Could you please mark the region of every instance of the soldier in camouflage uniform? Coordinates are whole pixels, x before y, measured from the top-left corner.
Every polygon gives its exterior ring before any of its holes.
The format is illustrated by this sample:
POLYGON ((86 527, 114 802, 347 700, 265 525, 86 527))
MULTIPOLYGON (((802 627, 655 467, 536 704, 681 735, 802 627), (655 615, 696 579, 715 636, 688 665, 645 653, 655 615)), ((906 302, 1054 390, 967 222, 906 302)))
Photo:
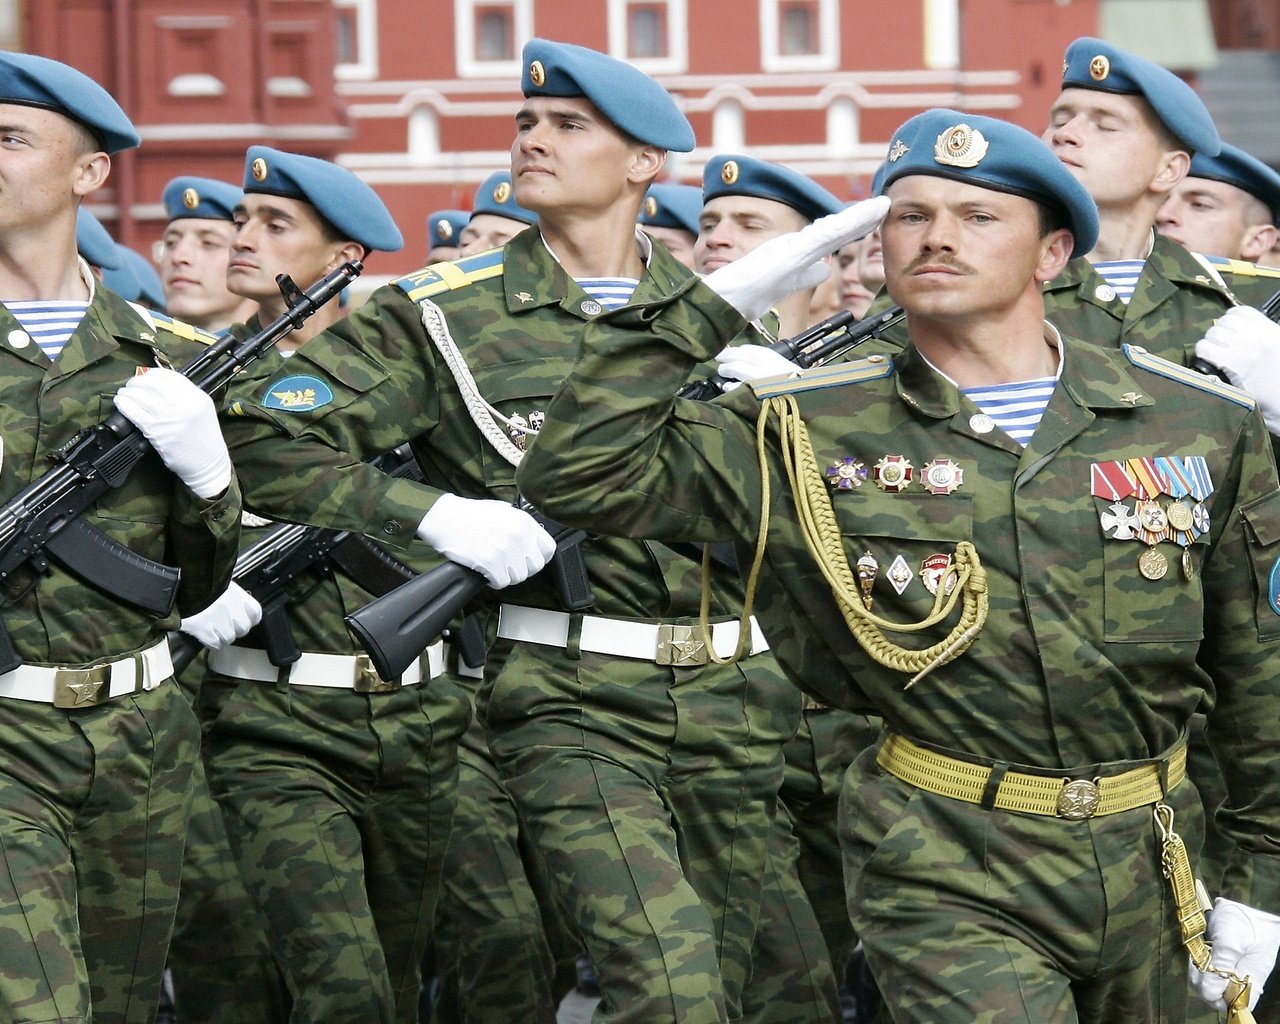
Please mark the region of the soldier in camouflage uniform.
MULTIPOLYGON (((734 666, 711 664, 705 645, 690 635, 699 609, 700 565, 660 544, 592 538, 582 548, 596 603, 587 614, 565 612, 549 578, 506 588, 481 706, 500 775, 549 871, 560 903, 582 934, 602 984, 601 1021, 714 1023, 735 1018, 749 962, 769 822, 781 776, 781 745, 795 730, 801 702, 771 662, 750 655, 734 666)), ((289 413, 246 398, 232 442, 256 504, 331 525, 383 533, 394 550, 412 549, 415 536, 465 564, 467 553, 440 536, 440 523, 516 496, 513 474, 546 402, 570 366, 581 327, 610 304, 648 301, 690 281, 689 271, 634 229, 638 208, 668 149, 691 149, 693 131, 657 83, 627 65, 578 47, 535 39, 524 50, 524 105, 517 115, 512 172, 519 202, 540 215, 540 230, 523 231, 504 248, 412 275, 376 292, 365 306, 296 354, 290 372, 312 376, 325 400, 309 410, 289 413), (360 474, 358 460, 408 437, 435 490, 360 474)), ((735 573, 717 572, 709 603, 718 658, 738 645, 741 585, 735 573)), ((749 624, 742 638, 745 651, 762 651, 764 640, 749 624)))
POLYGON ((134 307, 99 284, 76 252, 75 221, 79 202, 106 182, 112 153, 138 145, 139 138, 124 113, 100 86, 68 66, 30 54, 0 53, 0 104, 5 126, 0 158, 6 185, 0 203, 1 434, 0 495, 6 501, 49 469, 55 450, 117 408, 140 428, 154 448, 121 486, 106 493, 84 517, 110 539, 153 561, 177 564, 182 571, 174 612, 164 616, 123 603, 54 560, 43 574, 22 567, 7 578, 3 620, 22 665, 0 676, 0 851, 4 879, 0 905, 0 1019, 150 1023, 158 1003, 165 950, 173 922, 197 741, 196 718, 172 678, 166 633, 221 592, 230 572, 238 538, 239 496, 211 400, 169 367, 189 362, 212 339, 190 327, 134 307))
MULTIPOLYGON (((1033 136, 1003 121, 931 110, 895 132, 885 192, 892 201, 882 230, 889 291, 908 310, 911 344, 901 353, 756 383, 712 403, 673 403, 670 390, 778 292, 812 281, 804 269, 885 210, 880 198, 768 244, 704 281, 587 330, 578 365, 548 410, 541 438, 519 471, 518 484, 550 515, 641 534, 738 541, 741 557, 762 556, 755 607, 788 674, 823 699, 881 713, 886 735, 852 767, 843 791, 842 828, 850 911, 894 1020, 929 1022, 1175 1022, 1186 1016, 1187 970, 1179 914, 1201 963, 1264 983, 1280 941, 1280 863, 1272 839, 1280 825, 1280 775, 1271 735, 1280 696, 1280 603, 1270 582, 1280 562, 1280 487, 1266 429, 1248 395, 1142 352, 1072 340, 1044 322, 1040 284, 1094 242, 1098 221, 1088 196, 1033 136), (1198 937, 1185 848, 1197 849, 1202 812, 1183 765, 1186 723, 1204 705, 1231 796, 1220 821, 1238 844, 1208 926, 1211 960, 1198 937), (998 399, 1019 391, 1038 413, 1020 422, 998 399), (1162 876, 1162 855, 1178 868, 1176 888, 1162 876)), ((1230 981, 1210 971, 1196 980, 1204 997, 1221 1004, 1230 981)))
MULTIPOLYGON (((463 694, 440 675, 444 664, 439 643, 390 685, 380 682, 347 633, 342 617, 371 600, 380 583, 326 558, 289 582, 287 620, 301 657, 282 667, 272 663, 264 635, 250 633, 242 644, 228 644, 262 613, 254 597, 235 584, 204 616, 196 633, 212 649, 203 699, 216 709, 208 737, 211 779, 246 886, 265 917, 272 947, 289 983, 294 1024, 416 1020, 422 954, 428 940, 452 811, 457 742, 469 714, 463 694)), ((284 312, 275 274, 288 272, 302 288, 372 249, 398 250, 402 237, 380 199, 354 175, 326 161, 252 146, 246 156, 244 197, 237 206, 228 287, 259 303, 257 318, 234 333, 249 333, 284 312)), ((284 348, 236 381, 229 401, 273 379, 272 404, 287 408, 305 401, 305 388, 291 385, 290 360, 314 330, 303 329, 285 338, 284 348)), ((311 319, 330 324, 341 317, 334 302, 311 319)), ((261 527, 245 534, 250 542, 262 535, 261 527)))

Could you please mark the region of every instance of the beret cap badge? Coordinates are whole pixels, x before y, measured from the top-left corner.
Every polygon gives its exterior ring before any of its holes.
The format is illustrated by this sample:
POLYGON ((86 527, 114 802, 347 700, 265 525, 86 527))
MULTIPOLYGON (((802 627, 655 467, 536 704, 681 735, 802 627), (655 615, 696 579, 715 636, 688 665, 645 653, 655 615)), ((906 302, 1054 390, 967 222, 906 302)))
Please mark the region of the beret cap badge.
POLYGON ((496 203, 503 204, 508 200, 511 194, 512 187, 508 182, 502 181, 495 186, 493 193, 493 198, 496 203))
POLYGON ((733 184, 738 180, 739 174, 739 167, 736 161, 728 160, 724 165, 721 171, 721 175, 722 181, 726 184, 733 184))
POLYGON ((183 191, 182 196, 183 205, 188 209, 194 209, 198 207, 200 202, 200 196, 197 190, 189 187, 183 191))
POLYGON ((543 86, 546 80, 545 68, 540 60, 533 60, 529 67, 529 73, 530 79, 534 86, 539 88, 543 86))
POLYGON ((1090 62, 1089 67, 1090 77, 1096 81, 1104 81, 1110 75, 1110 60, 1104 55, 1096 55, 1090 62))
POLYGON ((893 144, 888 154, 887 158, 889 162, 894 163, 908 153, 910 149, 901 139, 897 139, 893 144))
POLYGON ((657 199, 650 195, 645 198, 644 203, 644 213, 650 217, 656 216, 658 212, 658 204, 657 199))
POLYGON ((960 168, 969 168, 976 167, 986 155, 989 145, 982 133, 966 124, 958 124, 940 133, 935 143, 934 156, 937 163, 960 168))
POLYGON ((268 166, 265 159, 258 157, 253 160, 251 167, 251 173, 255 181, 261 182, 265 181, 268 176, 268 166))
POLYGON ((454 232, 453 225, 446 220, 442 220, 437 227, 437 232, 441 238, 447 240, 452 238, 454 232))

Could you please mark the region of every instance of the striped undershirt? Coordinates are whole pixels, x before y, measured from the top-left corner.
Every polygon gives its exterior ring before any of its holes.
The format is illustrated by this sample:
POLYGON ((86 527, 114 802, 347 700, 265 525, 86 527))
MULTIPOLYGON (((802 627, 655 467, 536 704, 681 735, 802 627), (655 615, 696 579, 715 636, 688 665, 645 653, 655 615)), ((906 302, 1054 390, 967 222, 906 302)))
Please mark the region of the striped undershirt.
POLYGON ((33 300, 29 301, 6 301, 4 305, 50 360, 55 361, 87 312, 90 301, 33 300))
POLYGON ((612 311, 620 308, 628 302, 640 282, 636 279, 608 277, 593 277, 589 278, 574 278, 577 284, 606 310, 612 311))
POLYGON ((1132 297, 1145 264, 1145 259, 1130 259, 1126 260, 1107 261, 1093 264, 1093 268, 1115 291, 1118 298, 1127 305, 1132 297))
POLYGON ((1000 428, 1023 447, 1027 445, 1040 421, 1057 383, 1056 377, 1047 377, 993 386, 962 389, 962 393, 982 411, 992 418, 1000 428))

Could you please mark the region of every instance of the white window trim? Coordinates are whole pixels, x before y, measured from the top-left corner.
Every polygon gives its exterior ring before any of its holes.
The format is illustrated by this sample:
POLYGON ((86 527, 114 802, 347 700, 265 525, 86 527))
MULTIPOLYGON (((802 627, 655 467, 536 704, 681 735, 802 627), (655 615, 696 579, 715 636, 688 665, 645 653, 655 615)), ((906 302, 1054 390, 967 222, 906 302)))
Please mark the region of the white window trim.
POLYGON ((505 78, 518 77, 522 74, 521 55, 524 46, 533 36, 533 0, 455 0, 455 50, 459 78, 505 78), (475 14, 478 9, 495 6, 512 8, 514 37, 513 44, 514 59, 507 61, 482 61, 476 59, 474 31, 475 14))
POLYGON ((836 70, 839 65, 839 0, 817 0, 819 21, 818 32, 819 51, 815 54, 797 55, 785 55, 780 52, 779 0, 760 0, 761 48, 761 65, 764 72, 819 71, 836 70))
POLYGON ((628 56, 627 16, 629 4, 627 0, 608 0, 608 43, 610 55, 650 74, 678 74, 688 71, 688 39, 687 0, 651 0, 664 3, 667 9, 667 56, 659 58, 636 58, 628 56))
POLYGON ((335 79, 339 81, 356 80, 376 80, 379 76, 378 49, 377 0, 332 0, 335 8, 353 8, 355 13, 357 54, 354 62, 338 63, 335 67, 335 79))

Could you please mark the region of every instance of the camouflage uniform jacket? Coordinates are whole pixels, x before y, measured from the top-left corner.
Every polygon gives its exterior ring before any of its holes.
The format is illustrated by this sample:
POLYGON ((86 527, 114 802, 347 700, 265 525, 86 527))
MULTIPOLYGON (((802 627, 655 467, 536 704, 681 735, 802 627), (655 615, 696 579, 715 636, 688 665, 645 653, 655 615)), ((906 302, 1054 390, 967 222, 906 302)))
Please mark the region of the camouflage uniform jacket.
MULTIPOLYGON (((806 689, 833 702, 882 715, 889 728, 930 744, 1008 763, 1071 768, 1154 757, 1174 746, 1200 702, 1217 703, 1209 720, 1231 796, 1224 826, 1242 845, 1223 892, 1251 904, 1280 910, 1280 859, 1270 835, 1280 834, 1280 766, 1274 755, 1274 724, 1280 703, 1280 603, 1271 598, 1280 569, 1280 486, 1262 418, 1243 393, 1149 356, 1066 340, 1061 383, 1027 449, 977 418, 978 410, 909 347, 898 357, 855 361, 754 385, 705 404, 670 398, 692 364, 717 350, 742 323, 736 313, 700 284, 685 299, 613 314, 584 334, 581 360, 547 412, 543 433, 517 478, 547 513, 570 523, 590 521, 645 536, 736 540, 744 566, 759 529, 763 487, 757 449, 758 398, 789 391, 797 401, 821 469, 853 459, 870 471, 884 458, 904 457, 919 475, 927 463, 947 458, 963 476, 952 493, 931 493, 918 476, 900 493, 873 484, 828 489, 848 562, 870 553, 880 566, 872 591, 874 612, 895 622, 920 621, 933 602, 921 579, 921 562, 971 540, 987 569, 990 616, 970 650, 903 691, 908 677, 875 663, 854 640, 798 526, 773 417, 766 437, 769 529, 755 610, 783 669, 806 689), (1091 496, 1091 469, 1117 460, 1169 455, 1203 457, 1214 491, 1203 501, 1212 525, 1191 546, 1192 574, 1184 578, 1179 546, 1162 542, 1172 567, 1162 580, 1146 580, 1137 569, 1144 544, 1104 533, 1111 500, 1091 496), (900 596, 889 583, 888 570, 900 555, 911 575, 900 596)), ((905 646, 923 647, 942 638, 959 612, 921 637, 892 636, 905 646)))
POLYGON ((1280 287, 1280 272, 1263 269, 1240 261, 1210 259, 1224 282, 1219 284, 1196 257, 1179 244, 1157 235, 1129 304, 1122 303, 1085 258, 1072 259, 1062 274, 1044 286, 1046 317, 1068 335, 1095 341, 1134 344, 1186 367, 1195 353, 1195 345, 1219 316, 1237 302, 1258 306, 1280 287))
MULTIPOLYGON (((28 662, 76 665, 139 649, 177 627, 180 616, 200 609, 224 590, 237 552, 240 500, 235 478, 224 497, 206 502, 184 486, 153 453, 148 453, 121 487, 107 492, 85 516, 92 525, 141 556, 181 568, 183 575, 174 612, 165 619, 120 602, 51 561, 49 574, 35 577, 35 587, 9 602, 0 614, 19 652, 28 662)), ((139 366, 181 366, 195 356, 209 337, 159 315, 145 314, 106 288, 98 286, 86 314, 54 364, 32 343, 16 346, 12 339, 26 337, 12 314, 0 305, 0 336, 11 340, 0 348, 0 438, 4 439, 0 474, 0 497, 6 500, 52 467, 50 456, 81 430, 99 423, 114 411, 113 397, 139 366)), ((19 570, 18 587, 32 579, 28 569, 19 570)))
MULTIPOLYGON (((415 537, 416 526, 443 490, 469 498, 516 499, 515 469, 479 434, 453 377, 427 333, 417 299, 428 298, 438 305, 484 399, 506 416, 534 423, 573 363, 581 330, 599 308, 550 256, 537 230, 528 230, 500 249, 428 268, 376 290, 366 304, 300 348, 273 380, 236 389, 227 436, 249 507, 266 515, 364 532, 398 557, 428 550, 415 537), (429 486, 389 478, 362 463, 410 439, 429 486)), ((603 537, 584 543, 588 573, 597 597, 594 614, 654 618, 697 615, 701 567, 661 545, 603 537)), ((661 245, 656 246, 632 302, 653 301, 692 276, 661 245)), ((548 608, 560 607, 548 572, 502 592, 502 600, 548 608)), ((714 614, 734 614, 719 605, 714 614)))

